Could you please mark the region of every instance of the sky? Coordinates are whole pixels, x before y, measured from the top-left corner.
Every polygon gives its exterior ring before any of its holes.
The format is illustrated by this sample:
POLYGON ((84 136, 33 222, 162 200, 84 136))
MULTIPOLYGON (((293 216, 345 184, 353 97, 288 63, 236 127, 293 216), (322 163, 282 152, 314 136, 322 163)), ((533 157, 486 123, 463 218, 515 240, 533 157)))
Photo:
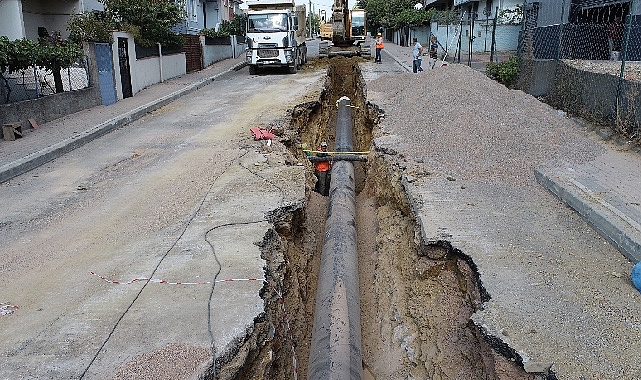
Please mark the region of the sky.
MULTIPOLYGON (((328 18, 331 12, 331 8, 334 2, 335 1, 329 0, 312 0, 311 2, 313 11, 318 14, 319 10, 325 10, 328 16, 328 18)), ((351 0, 348 4, 350 8, 354 6, 355 0, 351 0)), ((307 0, 306 6, 309 7, 309 0, 307 0)), ((297 0, 297 3, 301 1, 303 0, 297 0)))

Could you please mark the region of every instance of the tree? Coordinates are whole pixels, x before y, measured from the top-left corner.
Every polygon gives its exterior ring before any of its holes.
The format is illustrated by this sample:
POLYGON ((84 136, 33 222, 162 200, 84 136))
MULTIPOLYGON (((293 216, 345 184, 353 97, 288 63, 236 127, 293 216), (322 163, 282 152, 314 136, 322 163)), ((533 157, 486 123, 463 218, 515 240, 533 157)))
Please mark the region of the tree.
POLYGON ((70 67, 83 56, 83 51, 78 45, 66 40, 62 39, 60 32, 52 32, 50 35, 44 27, 38 28, 39 40, 39 49, 36 54, 37 54, 36 64, 43 66, 52 72, 54 79, 56 93, 64 92, 62 79, 60 69, 70 67))
POLYGON ((310 17, 311 19, 311 31, 309 31, 309 32, 311 36, 314 32, 318 34, 320 33, 320 17, 318 14, 314 13, 308 13, 306 20, 306 24, 308 28, 310 25, 310 17))
POLYGON ((429 25, 432 18, 436 12, 433 8, 428 10, 411 8, 412 9, 406 9, 402 11, 397 15, 395 19, 395 23, 394 27, 399 28, 405 26, 414 26, 429 25))
POLYGON ((11 90, 8 80, 3 74, 10 73, 21 70, 25 70, 35 63, 39 57, 38 43, 24 38, 12 41, 7 36, 0 36, 0 80, 5 88, 5 103, 9 101, 11 90))
POLYGON ((230 31, 230 34, 238 36, 245 36, 246 34, 247 16, 246 14, 234 14, 234 15, 230 31))
POLYGON ((171 0, 99 0, 104 6, 104 12, 94 12, 81 14, 73 16, 67 26, 70 33, 70 38, 75 42, 85 41, 100 42, 113 42, 111 32, 116 29, 130 32, 139 46, 150 47, 158 43, 168 46, 174 46, 183 44, 183 37, 171 30, 185 19, 185 11, 171 0))
POLYGON ((426 22, 422 17, 426 15, 427 11, 414 9, 417 0, 358 0, 358 6, 364 9, 368 12, 368 19, 370 26, 376 29, 380 27, 387 28, 397 28, 401 26, 407 26, 409 20, 421 20, 421 24, 426 22))
POLYGON ((231 35, 241 36, 245 36, 245 29, 247 20, 247 16, 243 14, 235 14, 232 21, 223 20, 219 26, 217 30, 210 28, 201 29, 201 33, 206 36, 212 38, 223 38, 228 37, 231 35))
POLYGON ((59 33, 48 34, 45 29, 43 28, 38 30, 41 36, 38 41, 29 40, 25 38, 12 41, 5 36, 0 36, 0 80, 6 89, 5 98, 5 102, 9 101, 11 90, 4 73, 12 73, 17 71, 26 70, 32 66, 41 66, 51 71, 53 75, 57 94, 64 91, 60 73, 60 69, 71 67, 83 54, 82 49, 77 45, 61 38, 59 33))
POLYGON ((501 10, 499 14, 499 21, 504 24, 509 25, 521 25, 523 18, 523 5, 517 4, 514 8, 510 8, 501 10))
POLYGON ((70 33, 69 38, 72 41, 79 44, 84 41, 91 42, 113 43, 113 36, 111 31, 116 28, 115 22, 112 20, 107 18, 105 12, 87 12, 85 13, 73 15, 67 25, 67 29, 70 33))
POLYGON ((185 15, 184 10, 177 5, 173 1, 165 0, 101 0, 105 8, 106 20, 113 23, 119 29, 128 31, 133 34, 137 44, 144 47, 150 47, 158 43, 169 46, 179 45, 183 43, 182 37, 176 33, 172 31, 172 28, 184 20, 185 15))

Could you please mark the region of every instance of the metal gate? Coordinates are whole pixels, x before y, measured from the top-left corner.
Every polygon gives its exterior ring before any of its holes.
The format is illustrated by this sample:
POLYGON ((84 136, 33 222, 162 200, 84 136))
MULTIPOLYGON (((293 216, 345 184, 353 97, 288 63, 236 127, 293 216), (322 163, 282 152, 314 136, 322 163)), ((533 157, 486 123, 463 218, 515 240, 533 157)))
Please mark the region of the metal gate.
POLYGON ((200 37, 196 35, 183 35, 185 40, 184 49, 185 47, 186 65, 186 71, 189 72, 198 71, 203 69, 202 60, 202 48, 200 42, 200 37))
POLYGON ((96 43, 95 46, 96 57, 98 72, 98 82, 103 106, 113 104, 116 102, 115 84, 114 79, 113 60, 111 46, 106 43, 96 43))
POLYGON ((123 98, 133 97, 132 89, 130 67, 129 61, 128 46, 128 38, 118 37, 118 50, 120 73, 122 89, 123 98))

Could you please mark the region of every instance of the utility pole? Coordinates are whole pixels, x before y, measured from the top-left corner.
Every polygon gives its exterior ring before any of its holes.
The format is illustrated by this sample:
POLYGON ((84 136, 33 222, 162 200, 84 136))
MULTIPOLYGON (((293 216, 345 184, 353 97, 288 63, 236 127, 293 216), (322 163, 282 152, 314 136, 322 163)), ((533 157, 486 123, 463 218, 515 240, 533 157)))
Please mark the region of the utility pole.
POLYGON ((311 0, 309 0, 309 36, 311 39, 312 35, 312 4, 311 0))
POLYGON ((307 23, 309 27, 306 29, 309 30, 309 38, 312 38, 312 0, 309 0, 309 11, 306 13, 310 16, 306 17, 310 20, 307 23))

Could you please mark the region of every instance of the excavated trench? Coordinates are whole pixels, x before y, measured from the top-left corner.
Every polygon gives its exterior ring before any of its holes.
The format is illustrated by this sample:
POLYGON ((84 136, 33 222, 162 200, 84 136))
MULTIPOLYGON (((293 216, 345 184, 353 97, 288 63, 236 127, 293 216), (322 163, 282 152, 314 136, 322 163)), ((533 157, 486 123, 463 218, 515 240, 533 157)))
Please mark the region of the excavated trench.
MULTIPOLYGON (((483 288, 472 259, 445 242, 437 246, 427 246, 421 241, 413 214, 401 184, 399 168, 387 164, 383 153, 369 152, 367 163, 355 162, 362 348, 364 379, 507 379, 512 380, 545 378, 524 371, 518 357, 512 349, 487 337, 473 324, 469 316, 490 298, 483 288)), ((282 209, 270 216, 275 228, 264 238, 261 248, 266 264, 267 285, 262 289, 266 313, 256 320, 254 331, 230 360, 217 369, 216 379, 306 379, 315 300, 328 198, 313 191, 315 179, 311 165, 300 148, 314 149, 324 140, 333 148, 337 99, 348 95, 354 107, 354 151, 368 151, 377 132, 380 110, 367 101, 357 59, 338 58, 331 60, 325 85, 318 100, 298 105, 293 111, 288 136, 281 139, 299 162, 305 162, 308 175, 306 185, 307 203, 303 209, 282 209)))

